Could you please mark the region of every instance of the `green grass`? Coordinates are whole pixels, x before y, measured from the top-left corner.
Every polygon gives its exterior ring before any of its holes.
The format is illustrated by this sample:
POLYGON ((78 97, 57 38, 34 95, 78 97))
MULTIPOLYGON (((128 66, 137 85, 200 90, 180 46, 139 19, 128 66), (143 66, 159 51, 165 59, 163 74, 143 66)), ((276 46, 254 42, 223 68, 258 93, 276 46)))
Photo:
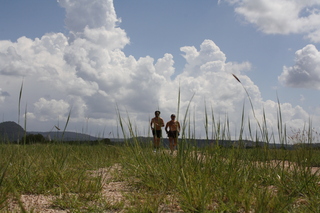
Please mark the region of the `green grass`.
POLYGON ((99 168, 107 168, 119 161, 119 153, 118 148, 110 146, 98 146, 52 144, 16 145, 6 145, 2 144, 0 147, 0 207, 5 208, 5 199, 14 196, 15 193, 22 194, 35 194, 52 195, 60 197, 65 202, 63 206, 58 200, 54 201, 62 206, 54 204, 60 208, 74 208, 74 205, 77 205, 79 209, 87 203, 100 197, 102 186, 102 175, 92 176, 89 171, 97 170, 99 168), (80 201, 75 204, 67 202, 71 195, 77 196, 80 201))
POLYGON ((180 139, 180 148, 173 156, 166 149, 162 149, 157 153, 153 153, 151 147, 138 145, 118 146, 94 145, 96 146, 55 144, 13 145, 4 144, 0 146, 0 211, 6 212, 6 199, 12 197, 19 200, 20 195, 31 194, 53 195, 55 198, 52 204, 52 208, 75 212, 101 212, 106 211, 120 212, 175 212, 179 211, 190 212, 314 212, 320 211, 318 203, 320 202, 319 174, 312 174, 309 166, 320 165, 320 150, 303 149, 291 150, 259 148, 249 149, 219 147, 214 145, 203 149, 199 149, 180 139), (93 176, 91 172, 103 168, 108 168, 116 163, 121 165, 122 169, 114 174, 114 181, 126 182, 130 189, 122 195, 126 198, 120 202, 112 203, 101 195, 104 178, 100 174, 93 176), (308 162, 307 157, 313 159, 308 162))
MULTIPOLYGON (((320 180, 318 174, 313 174, 298 161, 297 155, 303 154, 303 150, 296 150, 292 151, 284 150, 254 149, 229 149, 218 147, 213 147, 201 150, 193 150, 189 148, 182 150, 174 157, 167 152, 163 152, 155 154, 148 150, 141 149, 138 155, 136 150, 123 160, 124 174, 136 189, 130 196, 137 209, 149 212, 159 212, 161 206, 178 203, 181 209, 186 212, 236 212, 240 211, 249 212, 316 212, 320 210, 317 204, 320 200, 319 184, 320 180), (288 159, 292 161, 289 169, 285 168, 282 162, 288 159), (272 163, 273 159, 282 160, 277 163, 272 163), (298 204, 302 199, 305 204, 298 204)), ((314 154, 319 156, 320 152, 315 150, 314 154)), ((314 160, 319 163, 319 158, 314 160)))

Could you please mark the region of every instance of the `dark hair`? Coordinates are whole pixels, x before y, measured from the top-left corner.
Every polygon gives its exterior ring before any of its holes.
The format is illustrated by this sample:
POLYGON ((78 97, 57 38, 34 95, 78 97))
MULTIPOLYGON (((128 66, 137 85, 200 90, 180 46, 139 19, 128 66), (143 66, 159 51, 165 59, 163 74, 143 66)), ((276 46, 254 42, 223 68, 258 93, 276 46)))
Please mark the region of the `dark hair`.
POLYGON ((176 117, 175 114, 171 114, 171 117, 176 117))
POLYGON ((155 114, 158 114, 156 113, 160 114, 160 111, 156 110, 158 111, 155 111, 155 114))

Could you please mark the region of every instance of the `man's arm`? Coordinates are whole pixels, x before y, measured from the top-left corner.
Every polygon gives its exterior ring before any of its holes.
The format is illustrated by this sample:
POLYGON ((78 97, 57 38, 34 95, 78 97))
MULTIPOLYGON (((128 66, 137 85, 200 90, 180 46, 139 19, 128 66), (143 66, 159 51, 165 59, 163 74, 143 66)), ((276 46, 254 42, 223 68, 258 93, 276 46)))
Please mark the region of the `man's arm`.
POLYGON ((161 127, 164 127, 164 122, 162 118, 161 121, 161 127))
POLYGON ((155 122, 153 121, 155 120, 151 119, 150 126, 153 131, 153 129, 152 124, 155 122))
POLYGON ((167 127, 168 129, 168 122, 165 127, 165 131, 168 133, 167 127))

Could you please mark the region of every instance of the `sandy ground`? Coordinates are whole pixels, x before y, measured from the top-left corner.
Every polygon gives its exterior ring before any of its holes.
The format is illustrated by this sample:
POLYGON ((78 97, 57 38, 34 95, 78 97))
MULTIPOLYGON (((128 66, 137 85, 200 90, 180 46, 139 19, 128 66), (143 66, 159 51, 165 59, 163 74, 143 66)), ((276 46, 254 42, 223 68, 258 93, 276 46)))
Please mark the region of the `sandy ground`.
MULTIPOLYGON (((108 202, 112 204, 120 201, 124 199, 122 192, 128 191, 128 187, 125 182, 114 181, 113 175, 115 170, 121 170, 120 166, 116 164, 110 168, 103 168, 96 171, 88 171, 93 175, 97 175, 101 174, 103 182, 103 189, 102 194, 104 198, 108 200, 108 202)), ((62 213, 69 212, 71 211, 57 209, 52 206, 52 201, 58 197, 53 196, 35 195, 21 195, 20 199, 24 207, 27 212, 46 213, 62 213)), ((14 199, 10 199, 8 202, 8 208, 5 210, 1 210, 0 212, 21 212, 18 201, 14 199)))

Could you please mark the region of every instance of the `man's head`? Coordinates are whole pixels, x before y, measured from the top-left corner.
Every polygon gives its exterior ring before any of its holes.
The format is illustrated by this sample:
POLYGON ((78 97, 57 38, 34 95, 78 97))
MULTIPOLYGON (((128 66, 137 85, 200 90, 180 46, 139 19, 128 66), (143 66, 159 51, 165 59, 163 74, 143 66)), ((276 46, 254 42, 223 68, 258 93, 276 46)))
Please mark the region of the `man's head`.
POLYGON ((174 120, 176 116, 174 115, 176 114, 171 114, 171 119, 174 120))
POLYGON ((156 110, 158 111, 155 111, 155 116, 159 116, 160 115, 160 111, 156 110))

